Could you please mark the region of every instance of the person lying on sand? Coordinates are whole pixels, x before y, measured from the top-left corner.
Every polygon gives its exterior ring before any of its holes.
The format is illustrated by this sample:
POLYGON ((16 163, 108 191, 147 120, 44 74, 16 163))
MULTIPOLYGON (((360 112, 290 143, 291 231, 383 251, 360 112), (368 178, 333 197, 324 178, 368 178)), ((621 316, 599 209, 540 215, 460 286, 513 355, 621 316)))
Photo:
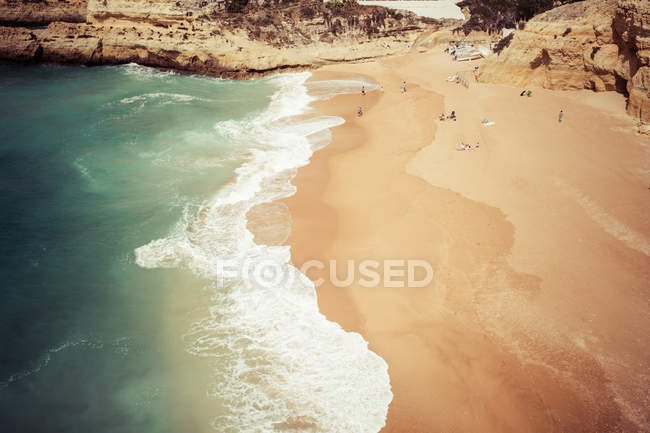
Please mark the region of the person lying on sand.
POLYGON ((560 110, 560 112, 558 118, 558 122, 561 123, 563 119, 563 110, 560 110))
POLYGON ((524 96, 526 94, 526 90, 523 90, 520 94, 520 96, 524 96))
POLYGON ((441 121, 444 121, 446 117, 444 111, 439 117, 440 122, 441 121))
POLYGON ((532 91, 528 90, 526 93, 527 96, 530 97, 532 96, 532 91))
POLYGON ((404 93, 404 95, 407 91, 407 85, 406 81, 404 81, 402 87, 402 93, 404 93))

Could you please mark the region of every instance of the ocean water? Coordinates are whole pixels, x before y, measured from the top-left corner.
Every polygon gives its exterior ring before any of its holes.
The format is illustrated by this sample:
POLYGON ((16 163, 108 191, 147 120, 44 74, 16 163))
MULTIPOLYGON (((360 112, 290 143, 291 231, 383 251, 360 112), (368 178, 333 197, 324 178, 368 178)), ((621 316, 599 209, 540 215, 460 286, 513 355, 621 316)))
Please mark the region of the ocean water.
POLYGON ((94 68, 0 65, 0 249, 0 419, 4 431, 21 432, 377 432, 382 428, 392 396, 385 362, 369 350, 361 335, 346 332, 319 313, 313 284, 289 264, 290 248, 284 244, 291 220, 276 207, 258 206, 295 193, 291 179, 317 149, 330 143, 330 128, 343 120, 310 113, 308 86, 318 98, 359 88, 353 81, 306 84, 309 73, 280 75, 260 80, 238 82, 162 72, 134 65, 94 68), (274 242, 257 242, 247 226, 247 214, 252 208, 263 231, 276 234, 274 242), (276 278, 250 274, 250 264, 275 272, 276 278))

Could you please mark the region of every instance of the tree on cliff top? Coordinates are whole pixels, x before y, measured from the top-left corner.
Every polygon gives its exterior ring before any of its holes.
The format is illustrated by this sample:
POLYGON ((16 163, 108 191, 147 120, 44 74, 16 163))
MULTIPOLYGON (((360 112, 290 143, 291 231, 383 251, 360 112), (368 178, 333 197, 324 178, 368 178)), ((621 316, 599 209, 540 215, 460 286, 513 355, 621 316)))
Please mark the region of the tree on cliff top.
POLYGON ((464 0, 457 5, 462 8, 466 7, 470 10, 471 18, 460 28, 467 33, 473 30, 490 31, 498 32, 503 28, 514 28, 517 22, 530 20, 533 16, 541 13, 563 4, 572 3, 580 0, 464 0))

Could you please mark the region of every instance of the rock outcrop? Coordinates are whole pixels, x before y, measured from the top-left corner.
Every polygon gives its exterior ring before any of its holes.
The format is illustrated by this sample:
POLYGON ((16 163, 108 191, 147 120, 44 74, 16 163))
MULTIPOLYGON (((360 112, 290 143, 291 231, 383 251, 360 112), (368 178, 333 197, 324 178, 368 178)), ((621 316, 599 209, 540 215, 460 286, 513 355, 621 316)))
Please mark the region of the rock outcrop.
POLYGON ((55 21, 78 22, 82 22, 86 21, 87 7, 88 0, 35 0, 31 1, 11 0, 0 0, 0 25, 17 26, 43 26, 55 21))
MULTIPOLYGON (((316 0, 251 0, 243 13, 228 13, 222 0, 88 0, 82 22, 72 15, 72 19, 57 19, 72 7, 62 0, 46 3, 50 7, 49 14, 41 14, 42 21, 27 19, 37 14, 28 12, 33 1, 15 0, 8 3, 23 12, 12 24, 18 25, 27 22, 50 23, 46 28, 0 28, 0 59, 24 62, 46 62, 91 65, 132 63, 222 77, 241 78, 287 69, 302 69, 326 63, 360 60, 407 51, 422 31, 437 28, 437 23, 420 21, 415 15, 394 12, 378 7, 333 7, 316 0), (66 3, 61 12, 56 8, 66 3)), ((0 21, 10 22, 16 14, 8 14, 0 8, 0 21)), ((39 4, 34 10, 43 11, 48 9, 39 4)))
POLYGON ((591 89, 597 91, 616 91, 629 95, 628 113, 646 122, 650 122, 650 0, 589 0, 558 7, 535 17, 526 24, 525 29, 516 32, 509 45, 501 53, 490 56, 482 67, 477 80, 484 82, 508 83, 520 86, 539 86, 552 89, 591 89))
MULTIPOLYGON (((643 122, 650 123, 650 1, 644 0, 619 0, 616 16, 613 25, 619 46, 628 47, 630 54, 630 78, 627 83, 628 101, 628 114, 640 118, 643 122)), ((649 129, 641 127, 641 132, 649 129)))

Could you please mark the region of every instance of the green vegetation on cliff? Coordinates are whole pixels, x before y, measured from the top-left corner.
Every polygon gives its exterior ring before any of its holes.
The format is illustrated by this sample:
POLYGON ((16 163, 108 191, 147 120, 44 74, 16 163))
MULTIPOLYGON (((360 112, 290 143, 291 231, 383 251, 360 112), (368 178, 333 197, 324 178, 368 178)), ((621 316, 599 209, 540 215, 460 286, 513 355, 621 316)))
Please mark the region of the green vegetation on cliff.
POLYGON ((470 19, 461 28, 467 33, 474 30, 493 32, 497 32, 504 28, 511 28, 515 27, 517 23, 524 22, 536 15, 561 5, 578 1, 579 0, 464 0, 457 5, 463 8, 467 7, 471 15, 470 19))

